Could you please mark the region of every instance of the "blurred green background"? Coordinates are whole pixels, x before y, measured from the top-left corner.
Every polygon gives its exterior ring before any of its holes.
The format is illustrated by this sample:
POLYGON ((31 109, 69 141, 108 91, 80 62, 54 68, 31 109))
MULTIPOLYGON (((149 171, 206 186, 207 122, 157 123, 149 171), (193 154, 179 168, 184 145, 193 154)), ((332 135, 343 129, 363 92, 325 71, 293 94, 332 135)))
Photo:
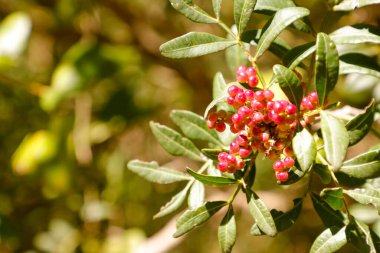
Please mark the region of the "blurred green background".
MULTIPOLYGON (((201 228, 180 239, 172 239, 174 217, 152 220, 153 215, 181 188, 182 184, 160 185, 152 184, 126 170, 126 162, 131 159, 154 160, 166 166, 183 170, 189 161, 166 154, 151 135, 148 122, 152 120, 173 126, 168 116, 171 109, 187 109, 202 114, 211 99, 212 77, 220 70, 229 81, 233 79, 222 53, 186 60, 173 60, 162 57, 158 49, 161 43, 190 31, 206 31, 224 36, 222 31, 213 26, 193 23, 174 11, 167 0, 55 0, 0 0, 0 247, 0 252, 56 252, 157 253, 218 252, 217 227, 222 217, 218 215, 201 228)), ((322 231, 319 219, 313 211, 310 202, 306 204, 300 219, 293 228, 275 238, 248 236, 252 218, 248 214, 242 197, 238 202, 238 238, 234 252, 303 252, 307 252, 314 238, 322 231)), ((380 7, 376 6, 359 9, 352 13, 328 13, 323 1, 295 1, 311 9, 311 19, 317 31, 329 32, 338 27, 354 23, 380 24, 380 7), (323 15, 328 15, 328 22, 322 22, 323 15)), ((334 97, 356 107, 364 107, 373 96, 380 98, 380 81, 369 77, 352 75, 342 78, 334 97)), ((292 198, 299 196, 303 182, 289 188, 276 187, 270 170, 263 170, 255 187, 268 205, 284 210, 292 205, 292 198)), ((293 46, 309 41, 312 37, 296 32, 284 32, 281 36, 293 46)), ((232 1, 224 0, 221 14, 228 24, 232 25, 232 1)), ((280 61, 268 53, 259 64, 268 74, 273 64, 280 61)), ((358 144, 352 154, 379 142, 370 135, 363 144, 358 144)), ((228 190, 208 189, 209 198, 223 198, 228 190)), ((379 61, 379 47, 366 46, 365 50, 379 61)), ((261 27, 269 17, 260 13, 252 26, 261 27)), ((211 1, 194 1, 210 11, 211 1)))

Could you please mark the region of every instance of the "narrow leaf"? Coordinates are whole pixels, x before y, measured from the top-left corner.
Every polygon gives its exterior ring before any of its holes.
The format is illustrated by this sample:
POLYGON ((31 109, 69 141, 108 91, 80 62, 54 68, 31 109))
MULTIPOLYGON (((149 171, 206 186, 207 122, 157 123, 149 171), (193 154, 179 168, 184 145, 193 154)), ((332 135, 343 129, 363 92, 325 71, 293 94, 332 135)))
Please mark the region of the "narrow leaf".
MULTIPOLYGON (((227 95, 227 90, 228 86, 221 72, 217 72, 214 77, 213 82, 213 99, 217 99, 226 97, 227 95)), ((216 104, 217 110, 233 111, 234 110, 232 106, 227 103, 225 99, 224 102, 221 102, 216 104)), ((226 54, 231 49, 237 47, 235 46, 234 46, 227 49, 226 54)))
POLYGON ((375 4, 379 4, 380 2, 380 0, 344 0, 339 3, 339 4, 334 6, 333 9, 335 11, 349 11, 369 5, 375 4))
POLYGON ((325 111, 321 111, 321 127, 323 138, 324 144, 324 148, 326 155, 327 160, 334 169, 334 170, 338 170, 341 166, 346 156, 348 144, 349 144, 349 138, 348 133, 343 123, 332 115, 325 111))
POLYGON ((236 41, 226 39, 208 33, 202 32, 191 32, 171 40, 165 43, 160 46, 160 52, 165 56, 171 58, 188 58, 195 57, 215 52, 220 51, 229 47, 236 44, 236 41))
POLYGON ((293 149, 298 162, 303 172, 308 171, 313 164, 314 161, 317 153, 317 149, 316 144, 313 137, 305 127, 302 131, 297 133, 293 139, 292 142, 293 149))
POLYGON ((270 45, 279 34, 288 26, 296 20, 305 16, 309 15, 309 10, 305 8, 299 7, 288 7, 290 8, 285 8, 278 11, 274 16, 272 21, 261 37, 258 43, 256 54, 254 58, 256 60, 267 50, 270 45))
POLYGON ((335 210, 340 210, 343 206, 344 203, 343 190, 341 187, 338 187, 334 188, 325 188, 322 190, 320 195, 323 200, 332 208, 335 210))
POLYGON ((376 247, 372 238, 371 231, 369 227, 365 224, 363 222, 359 221, 352 217, 352 221, 347 227, 346 232, 348 241, 354 245, 360 252, 363 252, 376 253, 376 247))
POLYGON ((283 66, 278 64, 273 67, 273 69, 274 73, 279 84, 281 88, 284 92, 290 101, 290 102, 294 104, 299 108, 303 95, 303 91, 300 80, 299 80, 297 76, 294 72, 283 66))
POLYGON ((177 132, 168 127, 154 122, 150 122, 150 126, 153 133, 157 140, 164 149, 169 153, 175 156, 186 156, 194 160, 199 161, 203 161, 203 159, 200 155, 200 152, 192 142, 188 139, 182 136, 177 132))
POLYGON ((224 201, 214 201, 212 202, 208 202, 203 206, 195 210, 188 210, 183 213, 177 220, 176 225, 176 231, 173 235, 175 238, 180 236, 188 232, 201 224, 205 222, 209 219, 224 206, 228 203, 224 201))
POLYGON ((329 184, 331 181, 331 175, 329 170, 327 166, 320 164, 315 163, 312 168, 312 170, 316 172, 321 179, 322 183, 325 184, 329 184))
POLYGON ((236 223, 233 208, 230 204, 228 210, 221 223, 218 229, 218 237, 219 243, 222 253, 227 253, 231 252, 236 240, 236 223))
POLYGON ((235 23, 237 26, 238 34, 240 35, 245 29, 251 17, 254 7, 256 3, 256 0, 234 0, 234 17, 235 23))
POLYGON ((353 145, 360 141, 360 140, 365 137, 370 130, 374 120, 375 110, 375 104, 373 99, 370 104, 366 107, 364 112, 360 114, 357 115, 346 124, 346 128, 348 132, 349 138, 349 145, 353 145))
MULTIPOLYGON (((279 211, 275 209, 272 209, 271 212, 273 218, 278 232, 284 231, 285 230, 291 227, 296 221, 299 216, 302 209, 302 207, 303 199, 299 198, 293 200, 294 204, 294 207, 290 210, 286 212, 279 211)), ((254 224, 251 229, 251 234, 256 236, 260 235, 264 235, 264 233, 258 228, 257 224, 254 224)))
POLYGON ((192 0, 169 0, 174 9, 181 13, 191 20, 195 22, 206 23, 217 23, 217 20, 216 20, 210 16, 204 11, 199 7, 192 2, 192 0))
POLYGON ((221 8, 222 0, 212 0, 213 9, 217 19, 219 20, 220 16, 220 12, 221 8))
POLYGON ((175 211, 181 206, 185 199, 188 191, 190 187, 186 187, 178 193, 172 197, 172 199, 163 206, 161 207, 160 211, 156 214, 154 215, 154 219, 162 217, 167 215, 170 214, 175 211))
POLYGON ((376 149, 359 155, 351 159, 344 162, 343 165, 339 171, 348 175, 354 177, 362 179, 367 179, 374 178, 380 176, 380 149, 376 149))
POLYGON ((239 45, 235 45, 226 49, 226 63, 229 68, 231 74, 234 75, 236 74, 236 69, 240 66, 244 65, 245 66, 249 65, 250 63, 247 56, 242 48, 239 45))
POLYGON ((329 35, 332 40, 333 40, 335 44, 339 45, 344 44, 352 44, 367 43, 371 43, 380 44, 380 37, 378 33, 378 27, 371 26, 371 25, 362 24, 360 25, 346 26, 339 29, 335 31, 329 35))
POLYGON ((147 180, 155 183, 166 184, 185 180, 189 180, 192 178, 181 172, 163 167, 159 167, 159 165, 155 162, 145 162, 137 160, 130 160, 127 165, 128 169, 134 172, 143 177, 147 180))
POLYGON ((256 223, 254 226, 257 224, 258 228, 262 231, 267 235, 271 236, 275 236, 277 233, 276 225, 270 212, 262 200, 260 200, 258 196, 253 192, 249 190, 247 190, 247 198, 249 210, 254 219, 255 219, 256 223))
POLYGON ((188 206, 190 210, 196 209, 200 207, 204 204, 205 200, 205 188, 203 184, 199 181, 195 181, 192 185, 190 189, 190 192, 188 198, 188 206))
POLYGON ((370 57, 362 54, 354 53, 349 53, 351 54, 346 54, 341 56, 340 59, 340 66, 339 68, 340 74, 348 74, 355 73, 374 76, 375 77, 380 78, 380 68, 376 60, 376 59, 370 57))
POLYGON ((352 64, 342 61, 340 61, 339 70, 341 75, 342 74, 346 74, 355 73, 359 74, 370 75, 376 77, 380 79, 380 72, 375 70, 359 66, 360 65, 352 64))
POLYGON ((358 202, 362 204, 366 205, 370 204, 377 208, 377 209, 380 215, 380 193, 378 190, 374 189, 357 188, 357 189, 350 190, 346 190, 343 192, 358 202))
POLYGON ((207 185, 212 186, 218 187, 221 186, 225 186, 235 184, 238 182, 234 179, 226 177, 212 176, 211 176, 200 174, 188 168, 187 171, 189 174, 199 181, 207 185))
POLYGON ((339 57, 338 52, 334 43, 329 37, 329 36, 323 33, 318 33, 316 42, 315 71, 316 78, 315 80, 316 84, 316 88, 318 95, 320 105, 323 106, 329 92, 333 90, 336 84, 338 78, 339 72, 339 57))
POLYGON ((335 235, 331 230, 331 228, 328 228, 321 233, 316 239, 313 244, 311 248, 310 253, 331 253, 335 252, 345 245, 347 243, 347 239, 345 231, 346 227, 342 227, 335 235))
POLYGON ((345 225, 345 218, 342 213, 338 210, 335 210, 330 207, 326 202, 321 199, 321 197, 314 193, 311 193, 311 196, 314 208, 318 214, 325 226, 330 227, 336 226, 337 227, 341 227, 345 225))
POLYGON ((202 140, 210 142, 220 146, 224 146, 219 140, 218 136, 215 130, 212 130, 207 127, 206 122, 204 118, 190 111, 182 110, 173 110, 170 114, 171 119, 179 126, 184 134, 189 138, 202 140))
POLYGON ((314 42, 310 42, 293 48, 287 52, 283 58, 283 62, 285 66, 289 66, 289 69, 293 69, 297 67, 300 63, 314 52, 316 47, 314 42))

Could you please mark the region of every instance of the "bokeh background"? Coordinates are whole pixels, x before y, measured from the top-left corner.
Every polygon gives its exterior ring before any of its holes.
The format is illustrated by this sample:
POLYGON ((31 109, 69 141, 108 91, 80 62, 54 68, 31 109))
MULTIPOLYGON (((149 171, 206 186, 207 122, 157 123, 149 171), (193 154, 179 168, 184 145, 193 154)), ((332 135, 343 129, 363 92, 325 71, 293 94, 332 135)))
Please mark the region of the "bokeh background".
MULTIPOLYGON (((136 252, 151 253, 166 252, 179 253, 202 252, 218 252, 217 227, 223 216, 217 215, 204 226, 179 239, 172 239, 175 216, 152 220, 153 215, 184 185, 179 184, 161 185, 149 183, 126 169, 126 164, 130 159, 155 160, 168 167, 184 170, 189 161, 167 155, 150 134, 149 121, 153 120, 174 127, 168 116, 171 109, 187 109, 202 115, 211 98, 211 85, 214 74, 220 70, 230 82, 233 77, 222 53, 186 60, 174 60, 161 57, 158 46, 168 40, 190 31, 207 31, 223 36, 223 32, 215 26, 193 23, 174 11, 167 0, 0 0, 0 252, 49 252, 53 253, 84 252, 128 253, 136 252)), ((237 198, 238 235, 234 252, 307 252, 313 240, 322 230, 321 222, 312 209, 310 201, 306 202, 300 218, 292 228, 275 238, 262 237, 256 238, 249 235, 252 219, 244 206, 244 197, 237 198)), ((330 13, 322 0, 300 1, 294 2, 311 10, 310 18, 316 30, 328 32, 347 24, 360 23, 380 25, 380 9, 378 5, 360 9, 350 13, 330 13)), ((362 108, 374 97, 380 99, 380 81, 367 76, 350 75, 341 78, 333 100, 340 100, 349 105, 362 108)), ((304 189, 303 182, 287 188, 277 187, 270 169, 264 169, 272 165, 263 160, 255 189, 269 206, 285 210, 292 205, 292 198, 299 196, 304 189)), ((313 40, 311 36, 290 30, 280 36, 293 46, 313 40)), ((380 142, 373 134, 350 150, 351 155, 362 151, 380 142)), ((222 10, 222 16, 228 25, 233 25, 232 1, 224 0, 222 10)), ((271 66, 280 60, 269 53, 259 62, 269 79, 271 66)), ((379 228, 375 211, 359 209, 357 215, 379 228)), ((208 189, 208 199, 225 199, 230 190, 208 189)), ((367 45, 356 49, 370 55, 379 62, 379 47, 367 45)), ((251 27, 262 27, 269 17, 259 13, 251 27)), ((199 5, 210 11, 211 1, 195 1, 199 5)), ((350 247, 341 252, 350 252, 350 247)))

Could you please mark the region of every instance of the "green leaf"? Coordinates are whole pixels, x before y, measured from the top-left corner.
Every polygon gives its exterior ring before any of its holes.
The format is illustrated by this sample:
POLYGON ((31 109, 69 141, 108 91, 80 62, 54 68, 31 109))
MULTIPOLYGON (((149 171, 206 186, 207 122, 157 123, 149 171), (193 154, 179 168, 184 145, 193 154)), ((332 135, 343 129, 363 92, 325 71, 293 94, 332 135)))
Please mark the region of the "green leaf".
POLYGON ((174 9, 186 16, 189 19, 195 22, 206 23, 217 23, 218 21, 209 15, 190 0, 169 0, 174 9))
POLYGON ((273 71, 280 86, 290 101, 290 102, 294 104, 299 108, 303 95, 303 90, 300 81, 295 73, 282 65, 277 64, 273 67, 273 71))
POLYGON ((348 74, 355 73, 374 76, 380 79, 380 68, 375 59, 365 55, 361 54, 353 53, 349 53, 351 54, 346 54, 341 56, 340 64, 339 69, 340 74, 348 74))
POLYGON ((285 8, 278 11, 274 16, 272 21, 259 40, 254 60, 255 61, 268 49, 270 45, 279 34, 288 26, 296 20, 305 16, 309 15, 309 10, 305 8, 299 7, 288 7, 290 8, 285 8))
POLYGON ((160 211, 156 214, 155 214, 153 218, 155 219, 158 218, 165 216, 177 210, 181 205, 184 201, 186 197, 189 187, 186 187, 178 193, 172 197, 172 199, 163 206, 161 207, 160 211))
POLYGON ((236 74, 236 69, 240 66, 245 65, 243 66, 248 66, 250 63, 243 49, 238 45, 235 45, 226 49, 226 63, 229 68, 231 74, 234 75, 236 74))
POLYGON ((339 172, 334 172, 335 176, 340 184, 340 185, 348 187, 357 187, 362 185, 367 181, 364 179, 355 177, 338 171, 339 172))
POLYGON ((212 0, 213 9, 217 19, 219 20, 220 16, 220 12, 221 8, 222 0, 212 0))
POLYGON ((226 177, 212 176, 211 176, 200 174, 188 168, 187 171, 187 172, 197 180, 207 185, 212 186, 218 187, 223 186, 232 185, 237 183, 238 182, 234 179, 226 177))
POLYGON ((361 25, 346 26, 339 29, 335 31, 329 35, 332 40, 333 40, 335 44, 339 45, 346 44, 350 44, 371 43, 380 44, 380 37, 378 33, 378 27, 376 27, 369 25, 363 24, 359 24, 361 25))
MULTIPOLYGON (((285 230, 289 228, 295 223, 299 216, 302 209, 303 200, 302 198, 298 198, 293 200, 294 204, 294 207, 290 210, 284 213, 284 212, 276 210, 277 209, 272 209, 271 212, 273 218, 278 232, 284 231, 285 230)), ((264 235, 264 233, 258 228, 257 224, 254 224, 251 229, 251 234, 256 236, 260 235, 264 235)))
POLYGON ((329 170, 327 166, 320 164, 315 163, 312 168, 312 170, 316 172, 320 178, 323 184, 328 184, 330 183, 332 178, 329 170))
POLYGON ((205 189, 204 185, 200 182, 199 181, 195 181, 192 185, 190 189, 190 192, 188 198, 188 206, 190 210, 196 209, 200 207, 204 204, 205 200, 205 189))
POLYGON ((343 192, 343 188, 339 187, 335 187, 337 188, 325 188, 322 190, 320 195, 321 197, 329 206, 335 210, 339 210, 343 207, 344 201, 343 192))
POLYGON ((380 191, 374 189, 356 188, 358 189, 348 190, 344 190, 344 193, 360 203, 366 205, 370 204, 377 208, 377 209, 380 215, 380 191))
POLYGON ((171 58, 188 58, 195 57, 212 53, 223 50, 227 48, 236 44, 236 41, 234 41, 203 32, 191 32, 171 40, 165 43, 160 46, 160 52, 165 56, 171 58))
POLYGON ((380 149, 372 150, 368 152, 359 155, 351 159, 344 162, 343 165, 339 171, 350 176, 362 179, 367 179, 374 178, 380 176, 380 149))
POLYGON ((213 149, 205 148, 201 150, 202 153, 209 158, 213 160, 217 160, 218 158, 219 153, 225 151, 221 149, 213 149))
POLYGON ((283 58, 283 62, 285 66, 289 66, 289 69, 293 69, 297 67, 301 62, 314 52, 316 47, 314 42, 310 42, 293 48, 286 53, 283 58))
POLYGON ((333 209, 315 193, 311 193, 311 197, 313 204, 314 208, 325 225, 327 227, 332 227, 334 226, 339 227, 343 227, 345 224, 345 218, 342 213, 338 210, 333 209))
POLYGON ((254 7, 256 3, 256 0, 234 0, 234 17, 235 23, 237 26, 238 34, 240 35, 245 29, 251 17, 254 7))
MULTIPOLYGON (((290 49, 290 47, 285 41, 278 37, 276 37, 270 44, 268 50, 276 56, 281 59, 287 54, 290 49)), ((244 32, 241 36, 241 40, 244 42, 251 44, 256 44, 258 43, 263 32, 263 30, 259 29, 257 30, 252 30, 244 32)))
POLYGON ((236 240, 236 223, 233 208, 232 204, 231 206, 230 204, 228 210, 223 219, 219 227, 218 228, 218 237, 219 243, 222 253, 227 253, 231 252, 236 240))
POLYGON ((335 252, 345 245, 347 243, 347 239, 345 231, 346 227, 342 227, 337 233, 333 234, 331 228, 328 228, 321 233, 316 239, 313 244, 311 248, 310 253, 331 253, 335 252))
POLYGON ((226 201, 215 201, 211 202, 208 202, 203 206, 195 210, 188 210, 183 213, 177 220, 176 225, 176 232, 172 236, 176 238, 188 232, 201 224, 205 222, 209 219, 223 207, 228 204, 227 203, 226 201))
POLYGON ((321 128, 323 137, 324 145, 324 152, 325 150, 327 160, 333 168, 334 170, 338 170, 341 166, 346 156, 348 144, 349 144, 349 138, 348 133, 342 121, 338 119, 329 113, 321 110, 321 128))
MULTIPOLYGON (((235 109, 230 105, 228 104, 224 98, 227 96, 227 88, 229 87, 226 83, 224 78, 221 72, 217 72, 214 77, 213 82, 213 100, 223 98, 225 102, 221 102, 216 104, 217 110, 233 111, 235 109)), ((227 49, 226 54, 231 49, 236 47, 237 46, 230 47, 232 48, 227 49)))
MULTIPOLYGON (((254 10, 256 12, 272 15, 273 13, 285 8, 290 7, 296 7, 296 6, 292 0, 257 0, 254 10)), ((295 28, 301 31, 306 32, 310 32, 311 30, 310 26, 304 20, 300 19, 301 20, 296 20, 293 24, 295 28)))
POLYGON ((318 33, 316 43, 316 52, 315 61, 316 59, 315 68, 315 74, 316 78, 315 83, 320 105, 323 106, 329 92, 333 90, 336 84, 338 78, 339 72, 339 57, 338 52, 334 43, 329 37, 329 36, 323 33, 318 33))
POLYGON ((206 122, 204 118, 190 111, 182 110, 173 110, 170 114, 171 119, 179 126, 184 134, 188 137, 193 139, 197 139, 207 141, 215 144, 219 146, 224 146, 219 140, 218 136, 215 130, 212 130, 207 127, 206 122))
POLYGON ((270 212, 262 200, 260 200, 258 196, 253 192, 251 192, 248 188, 247 191, 247 198, 249 210, 254 219, 255 219, 256 223, 254 226, 257 225, 260 230, 267 235, 271 236, 275 236, 277 233, 276 225, 270 212))
POLYGON ((308 171, 313 164, 317 153, 317 149, 316 144, 313 137, 305 127, 302 131, 297 133, 293 139, 292 142, 293 149, 298 162, 301 168, 304 172, 308 171))
POLYGON ((200 155, 202 154, 196 147, 188 138, 182 137, 179 133, 168 127, 154 122, 150 122, 150 126, 153 133, 157 140, 164 149, 169 153, 175 156, 186 156, 194 160, 199 161, 203 161, 203 159, 200 155))
POLYGON ((147 180, 155 183, 166 184, 180 181, 189 180, 192 178, 181 172, 163 167, 159 167, 159 165, 155 162, 145 162, 137 160, 130 160, 127 165, 128 169, 132 171, 141 176, 147 180))
POLYGON ((380 3, 380 0, 344 0, 339 3, 339 4, 334 6, 333 9, 335 11, 349 11, 369 5, 376 4, 380 3))
POLYGON ((363 113, 357 115, 346 124, 346 128, 348 132, 349 138, 349 145, 353 145, 357 143, 363 138, 365 137, 370 130, 374 120, 375 110, 375 104, 373 99, 369 105, 368 105, 363 113))
POLYGON ((353 218, 351 223, 347 226, 346 232, 348 241, 354 245, 360 252, 363 252, 376 253, 376 247, 372 238, 371 231, 369 227, 365 224, 363 222, 359 221, 352 217, 353 218))

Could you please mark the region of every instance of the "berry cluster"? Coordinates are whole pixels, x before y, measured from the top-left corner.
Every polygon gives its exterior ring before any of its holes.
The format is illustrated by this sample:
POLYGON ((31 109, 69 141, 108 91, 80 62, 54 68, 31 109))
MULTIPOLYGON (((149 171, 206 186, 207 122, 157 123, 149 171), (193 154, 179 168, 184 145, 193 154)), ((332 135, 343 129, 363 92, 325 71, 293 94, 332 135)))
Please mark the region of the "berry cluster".
MULTIPOLYGON (((209 114, 207 124, 209 128, 214 128, 218 131, 224 131, 226 128, 226 124, 229 125, 230 131, 237 134, 236 139, 230 143, 229 152, 221 152, 218 157, 218 169, 223 172, 228 172, 232 173, 236 170, 240 170, 244 168, 245 162, 253 153, 262 152, 267 157, 275 161, 273 166, 277 180, 282 182, 288 180, 288 171, 295 163, 291 146, 291 141, 294 135, 297 123, 297 107, 285 100, 273 100, 274 96, 273 92, 269 90, 253 89, 245 89, 241 88, 236 85, 232 85, 227 90, 228 94, 227 103, 231 105, 236 109, 236 113, 228 113, 224 111, 220 111, 209 114)), ((252 88, 256 88, 258 81, 255 69, 242 66, 237 69, 237 82, 248 84, 252 88)))
POLYGON ((307 113, 316 110, 319 106, 320 108, 318 96, 317 92, 313 91, 314 92, 310 92, 307 96, 303 97, 300 107, 300 112, 303 116, 303 119, 299 121, 304 128, 307 124, 311 124, 315 122, 315 120, 318 115, 319 114, 309 114, 307 113))

